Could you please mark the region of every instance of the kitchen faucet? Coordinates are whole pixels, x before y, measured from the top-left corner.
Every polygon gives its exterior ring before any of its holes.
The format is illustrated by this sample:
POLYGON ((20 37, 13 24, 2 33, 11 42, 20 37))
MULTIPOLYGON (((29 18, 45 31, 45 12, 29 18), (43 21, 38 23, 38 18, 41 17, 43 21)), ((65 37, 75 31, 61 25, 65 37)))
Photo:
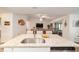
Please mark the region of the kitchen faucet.
POLYGON ((35 27, 33 27, 33 29, 34 39, 36 37, 36 33, 37 31, 35 27))
POLYGON ((34 37, 35 39, 36 37, 36 31, 33 31, 34 37))

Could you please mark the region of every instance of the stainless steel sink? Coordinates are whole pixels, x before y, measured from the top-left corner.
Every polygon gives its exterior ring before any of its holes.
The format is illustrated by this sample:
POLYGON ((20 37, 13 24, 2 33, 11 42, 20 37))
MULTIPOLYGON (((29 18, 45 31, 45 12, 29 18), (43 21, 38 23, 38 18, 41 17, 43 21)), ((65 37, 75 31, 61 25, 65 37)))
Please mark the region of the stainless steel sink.
POLYGON ((21 41, 22 44, 31 43, 45 43, 45 40, 44 40, 40 38, 26 38, 21 41))
POLYGON ((33 38, 25 38, 25 39, 20 42, 22 43, 36 43, 36 40, 33 38))

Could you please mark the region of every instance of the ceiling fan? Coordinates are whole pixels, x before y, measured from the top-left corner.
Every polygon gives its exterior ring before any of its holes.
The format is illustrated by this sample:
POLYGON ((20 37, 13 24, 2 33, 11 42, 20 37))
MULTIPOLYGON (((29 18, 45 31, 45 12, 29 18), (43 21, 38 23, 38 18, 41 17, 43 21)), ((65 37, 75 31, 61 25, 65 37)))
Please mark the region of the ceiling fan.
POLYGON ((43 14, 36 14, 35 17, 41 21, 51 19, 51 17, 47 16, 49 15, 43 14))

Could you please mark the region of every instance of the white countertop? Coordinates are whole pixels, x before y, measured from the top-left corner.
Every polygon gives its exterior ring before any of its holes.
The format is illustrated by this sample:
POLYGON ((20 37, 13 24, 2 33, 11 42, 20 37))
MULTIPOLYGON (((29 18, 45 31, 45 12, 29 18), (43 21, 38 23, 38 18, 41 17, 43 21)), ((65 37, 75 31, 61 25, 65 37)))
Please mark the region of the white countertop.
MULTIPOLYGON (((75 47, 79 46, 78 44, 74 43, 74 42, 67 39, 65 39, 55 34, 49 34, 49 37, 46 41, 46 43, 28 43, 22 44, 21 41, 25 38, 34 38, 33 35, 34 34, 23 34, 21 35, 20 35, 10 40, 4 44, 0 45, 0 48, 19 48, 23 47, 21 48, 32 47, 75 47)), ((37 38, 41 38, 41 35, 39 34, 36 35, 37 38)))

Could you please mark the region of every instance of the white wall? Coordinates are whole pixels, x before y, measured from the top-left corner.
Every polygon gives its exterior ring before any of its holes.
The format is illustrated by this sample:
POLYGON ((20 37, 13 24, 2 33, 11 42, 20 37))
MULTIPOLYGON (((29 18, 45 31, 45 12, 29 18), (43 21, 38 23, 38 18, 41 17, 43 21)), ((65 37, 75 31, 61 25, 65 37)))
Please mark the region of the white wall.
POLYGON ((79 20, 79 14, 71 14, 69 20, 69 31, 70 39, 74 41, 75 41, 75 39, 78 35, 79 37, 79 27, 75 27, 74 25, 75 21, 79 20))
POLYGON ((70 39, 69 34, 69 15, 64 17, 63 16, 62 27, 62 33, 64 38, 69 39, 70 39), (65 21, 67 25, 65 27, 65 21))
POLYGON ((13 35, 14 37, 18 35, 26 33, 27 25, 26 24, 28 24, 27 18, 26 15, 18 14, 13 14, 13 23, 12 21, 13 25, 13 35), (21 19, 23 19, 25 22, 25 25, 22 26, 18 24, 18 20, 21 19))
POLYGON ((12 17, 13 19, 13 14, 11 13, 4 13, 2 14, 1 15, 1 22, 2 26, 1 31, 1 39, 4 43, 5 42, 11 39, 13 35, 11 34, 13 34, 12 29, 12 19, 13 21, 12 17), (4 23, 6 21, 10 21, 10 26, 5 26, 4 23))

